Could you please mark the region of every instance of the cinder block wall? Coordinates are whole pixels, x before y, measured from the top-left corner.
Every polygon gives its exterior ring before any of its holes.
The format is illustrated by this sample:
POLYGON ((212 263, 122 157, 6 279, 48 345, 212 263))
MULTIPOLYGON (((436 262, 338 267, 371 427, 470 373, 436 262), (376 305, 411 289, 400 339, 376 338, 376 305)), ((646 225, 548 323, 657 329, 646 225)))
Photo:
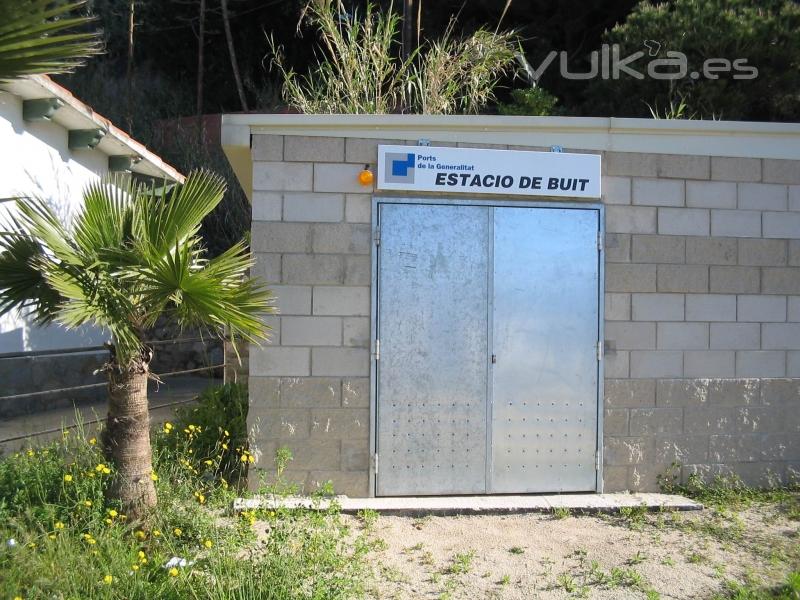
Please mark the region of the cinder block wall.
MULTIPOLYGON (((606 152, 603 156, 603 185, 606 207, 606 319, 604 469, 606 490, 655 490, 657 477, 674 461, 681 462, 683 475, 734 471, 751 483, 766 483, 769 476, 784 480, 800 477, 800 161, 722 158, 606 152)), ((253 135, 253 247, 256 257, 254 273, 272 284, 281 314, 268 320, 273 329, 273 343, 250 351, 250 428, 260 470, 271 471, 275 449, 286 444, 295 454, 286 475, 310 490, 330 478, 340 494, 368 495, 369 443, 369 371, 371 187, 360 186, 356 176, 366 163, 375 168, 378 143, 404 144, 402 140, 253 135)))

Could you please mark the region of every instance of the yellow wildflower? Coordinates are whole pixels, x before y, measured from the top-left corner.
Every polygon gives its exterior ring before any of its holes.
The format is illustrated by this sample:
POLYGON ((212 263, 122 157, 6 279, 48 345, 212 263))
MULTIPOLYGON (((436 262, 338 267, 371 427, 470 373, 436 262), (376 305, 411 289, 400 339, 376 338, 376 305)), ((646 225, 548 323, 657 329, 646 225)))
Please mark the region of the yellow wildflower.
POLYGON ((138 550, 137 556, 139 559, 143 559, 147 557, 146 556, 145 552, 140 550, 139 552, 138 550))
POLYGON ((231 434, 227 431, 229 430, 224 430, 224 435, 227 437, 231 436, 229 435, 231 434))
POLYGON ((151 472, 150 477, 153 482, 158 481, 158 476, 155 472, 151 472))
POLYGON ((33 450, 29 449, 26 454, 27 454, 28 457, 31 457, 35 455, 35 452, 33 450))
POLYGON ((227 443, 223 443, 221 446, 224 450, 228 450, 228 446, 227 443))
POLYGON ((113 579, 114 580, 112 575, 105 575, 103 579, 103 580, 106 585, 109 585, 113 583, 113 579))
POLYGON ((110 468, 106 467, 105 466, 102 470, 102 473, 105 474, 109 474, 110 472, 110 468))
POLYGON ((246 463, 248 460, 247 456, 243 454, 240 458, 241 462, 246 463))
POLYGON ((213 461, 207 459, 207 460, 204 461, 204 464, 209 465, 213 465, 213 461))
POLYGON ((182 534, 182 530, 179 528, 177 527, 173 529, 173 531, 174 535, 180 537, 182 534))
POLYGON ((49 534, 48 536, 50 540, 54 540, 56 539, 56 535, 54 534, 49 534))
POLYGON ((15 595, 14 600, 22 600, 24 599, 20 596, 16 596, 15 595))
POLYGON ((91 538, 87 540, 87 543, 91 545, 95 545, 96 544, 96 540, 93 538, 91 538))
POLYGON ((206 548, 210 548, 213 546, 213 542, 210 540, 208 539, 204 541, 203 544, 205 547, 206 548))
POLYGON ((96 471, 98 472, 102 472, 105 467, 106 469, 106 465, 102 463, 99 463, 95 468, 96 471))
POLYGON ((145 532, 141 530, 137 530, 135 533, 136 538, 140 540, 144 540, 146 537, 146 536, 145 532))
POLYGON ((111 518, 113 518, 117 517, 118 514, 116 510, 112 509, 111 509, 107 511, 109 512, 108 513, 111 518))
POLYGON ((169 571, 169 575, 173 577, 177 577, 179 573, 178 569, 174 567, 172 567, 169 571))
POLYGON ((87 507, 91 507, 92 505, 92 501, 88 500, 86 500, 82 503, 87 507))
POLYGON ((97 443, 97 439, 94 437, 93 437, 89 439, 88 442, 91 445, 96 445, 97 443))
POLYGON ((64 527, 64 523, 59 521, 54 524, 55 529, 64 529, 65 525, 64 527))
POLYGON ((158 530, 156 529, 152 531, 154 537, 159 537, 161 534, 162 533, 158 530))
POLYGON ((74 477, 70 474, 66 474, 63 478, 65 482, 72 482, 73 478, 74 477))
POLYGON ((108 518, 105 519, 106 524, 110 526, 113 522, 112 519, 108 518))
POLYGON ((134 572, 138 571, 140 567, 136 564, 135 564, 131 567, 134 572))
POLYGON ((198 501, 200 504, 204 504, 206 499, 204 495, 203 494, 199 494, 197 497, 198 501))

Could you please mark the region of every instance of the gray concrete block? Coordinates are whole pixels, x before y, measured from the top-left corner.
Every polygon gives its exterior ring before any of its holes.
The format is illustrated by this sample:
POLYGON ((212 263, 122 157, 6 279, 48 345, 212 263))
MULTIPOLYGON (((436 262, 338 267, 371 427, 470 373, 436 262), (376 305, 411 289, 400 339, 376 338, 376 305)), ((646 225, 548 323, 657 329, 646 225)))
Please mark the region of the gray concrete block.
POLYGON ((256 134, 252 136, 251 149, 251 154, 253 162, 266 161, 278 162, 283 160, 283 136, 275 135, 256 134))
POLYGON ((659 292, 694 293, 707 293, 709 290, 709 268, 703 265, 675 265, 659 264, 657 267, 657 288, 659 292))
POLYGON ((345 257, 345 274, 344 281, 345 285, 366 286, 371 285, 371 279, 372 275, 371 266, 371 259, 369 255, 364 255, 354 256, 350 255, 345 257))
POLYGON ((710 349, 735 350, 756 350, 760 349, 760 324, 756 323, 712 323, 710 331, 710 349))
POLYGON ((739 434, 737 435, 711 435, 709 441, 709 457, 712 462, 726 463, 733 462, 752 462, 762 460, 764 456, 763 448, 764 438, 761 434, 739 434))
POLYGON ((676 263, 681 264, 685 262, 685 238, 677 236, 649 235, 632 235, 632 262, 637 263, 676 263))
POLYGON ((265 408, 259 409, 254 413, 255 406, 251 406, 248 418, 248 424, 255 439, 260 443, 276 440, 299 439, 305 440, 309 437, 311 421, 311 411, 307 409, 289 409, 285 408, 269 409, 265 408))
POLYGON ((604 383, 604 406, 607 408, 625 408, 648 407, 655 406, 656 383, 654 380, 638 379, 606 379, 604 383))
POLYGON ((629 467, 625 466, 609 466, 603 466, 603 490, 607 493, 619 492, 628 490, 628 475, 629 467))
POLYGON ((616 322, 607 322, 605 326, 605 337, 607 341, 614 342, 616 348, 621 350, 642 349, 654 349, 656 346, 656 332, 655 323, 647 322, 634 322, 618 321, 616 322))
POLYGON ((363 287, 316 286, 313 291, 313 314, 331 316, 370 316, 370 288, 363 287))
POLYGON ((686 237, 686 263, 691 264, 716 265, 737 265, 737 240, 729 238, 686 237))
POLYGON ((796 409, 800 408, 800 379, 794 378, 778 378, 776 379, 765 379, 761 381, 760 396, 761 402, 766 406, 781 405, 796 409))
POLYGON ((761 237, 761 214, 759 211, 739 210, 721 210, 711 209, 711 235, 715 237, 761 237))
POLYGON ((341 380, 337 378, 321 377, 285 377, 280 380, 281 389, 280 400, 282 406, 289 408, 304 408, 337 407, 341 405, 341 380))
POLYGON ((786 359, 786 353, 782 351, 737 351, 736 356, 736 377, 756 377, 760 378, 779 377, 785 377, 786 359))
POLYGON ((281 254, 254 253, 255 262, 250 271, 252 277, 259 280, 263 284, 272 284, 281 281, 281 254))
POLYGON ((787 320, 790 322, 800 322, 800 296, 790 296, 788 299, 787 320))
POLYGON ((345 161, 351 163, 372 164, 377 163, 377 151, 378 145, 406 145, 406 141, 402 140, 357 138, 346 138, 345 149, 345 161))
POLYGON ((370 395, 369 378, 348 378, 343 380, 342 385, 342 403, 343 407, 358 408, 368 407, 370 403, 370 395))
POLYGON ((800 211, 800 185, 795 185, 793 186, 789 186, 788 191, 788 209, 791 211, 800 211))
POLYGON ((606 262, 619 263, 627 263, 631 262, 631 234, 605 233, 605 239, 604 252, 606 262))
MULTIPOLYGON (((258 162, 253 162, 253 189, 257 190, 281 192, 286 191, 313 191, 313 163, 258 162)), ((319 190, 323 191, 338 191, 336 190, 319 190)))
POLYGON ((283 256, 283 282, 287 284, 341 284, 344 280, 344 257, 339 255, 288 254, 283 256))
POLYGON ((683 377, 683 353, 680 351, 656 351, 640 350, 631 352, 631 363, 630 365, 631 377, 636 378, 660 378, 683 377))
POLYGON ((328 481, 332 482, 335 494, 345 495, 352 497, 365 497, 369 495, 368 488, 368 472, 352 471, 353 472, 335 471, 311 471, 306 481, 306 489, 311 492, 323 485, 328 481))
POLYGON ((346 222, 357 223, 371 223, 371 196, 367 194, 346 194, 345 216, 346 222))
POLYGON ((656 265, 620 264, 607 264, 605 272, 605 287, 607 292, 656 292, 656 265))
POLYGON ((670 464, 676 462, 681 464, 696 463, 707 461, 708 455, 709 440, 708 436, 700 435, 693 436, 687 435, 672 435, 670 436, 660 436, 656 439, 654 460, 659 463, 666 463, 670 464))
POLYGON ((630 177, 621 177, 603 176, 601 184, 603 202, 607 204, 631 205, 631 191, 632 189, 630 177))
POLYGON ((604 363, 604 376, 608 378, 625 378, 629 377, 629 351, 621 350, 616 350, 612 353, 608 353, 603 357, 604 363))
POLYGON ((710 292, 716 293, 750 294, 759 292, 760 273, 758 268, 749 267, 710 266, 710 292))
POLYGON ((688 435, 703 435, 733 433, 734 429, 735 417, 737 409, 735 407, 723 406, 711 406, 707 405, 699 407, 686 407, 684 410, 684 433, 688 435))
POLYGON ((310 352, 308 348, 265 346, 251 348, 250 355, 250 372, 252 376, 310 376, 310 352))
POLYGON ((309 286, 297 286, 275 285, 269 287, 275 298, 275 305, 281 315, 311 315, 311 292, 312 288, 309 286))
POLYGON ((765 294, 779 294, 800 295, 800 268, 793 267, 781 268, 770 268, 762 268, 762 292, 765 294))
POLYGON ((774 212, 763 212, 763 234, 765 238, 800 239, 800 212, 790 212, 786 213, 774 212))
POLYGON ((709 226, 710 218, 708 209, 690 208, 658 208, 658 234, 673 235, 704 236, 709 235, 709 226))
POLYGON ((689 350, 684 353, 684 377, 733 377, 735 374, 735 352, 731 351, 709 350, 689 350))
POLYGON ((684 294, 646 294, 636 293, 631 295, 632 311, 632 317, 634 321, 684 321, 684 294))
POLYGON ((604 464, 609 465, 627 465, 652 463, 655 453, 655 437, 651 436, 644 437, 609 437, 604 440, 604 450, 603 454, 604 464))
POLYGON ((785 240, 765 239, 740 239, 738 245, 738 264, 745 266, 785 266, 787 263, 787 249, 788 245, 785 240))
POLYGON ((312 410, 311 423, 311 438, 346 439, 350 440, 361 439, 367 439, 369 435, 369 409, 337 408, 312 410))
POLYGON ((786 376, 800 378, 800 351, 787 351, 787 371, 786 376))
POLYGON ((370 321, 369 317, 347 317, 343 319, 343 346, 370 348, 370 321))
POLYGON ((280 221, 282 218, 282 193, 278 192, 274 192, 254 191, 252 201, 252 221, 280 221))
POLYGON ((631 294, 623 293, 606 293, 604 303, 604 315, 606 320, 613 321, 631 321, 631 294))
POLYGON ((288 192, 284 194, 283 217, 284 221, 309 222, 341 222, 344 215, 344 194, 319 193, 288 192))
POLYGON ((250 405, 259 405, 265 408, 276 408, 280 406, 280 378, 276 377, 268 377, 250 376, 248 379, 249 401, 250 405))
POLYGON ((292 136, 285 136, 284 145, 284 161, 324 162, 344 162, 344 153, 345 139, 340 137, 306 136, 292 136))
POLYGON ((649 179, 635 178, 632 181, 632 194, 633 204, 637 205, 654 206, 671 206, 675 207, 684 205, 685 197, 684 180, 649 179))
POLYGON ((715 405, 734 406, 746 406, 759 404, 761 395, 761 380, 757 378, 740 378, 736 379, 731 378, 713 380, 709 382, 709 395, 708 393, 709 404, 715 405))
POLYGON ((683 410, 680 408, 654 408, 640 409, 632 408, 630 411, 630 435, 635 436, 672 435, 682 434, 683 429, 683 410))
POLYGON ((364 169, 364 164, 338 164, 314 163, 313 176, 313 190, 319 192, 370 193, 373 191, 373 185, 364 185, 359 182, 358 175, 364 169))
POLYGON ((291 444, 290 449, 293 457, 287 466, 286 473, 307 472, 314 469, 328 469, 339 470, 341 462, 341 441, 333 439, 334 440, 309 440, 301 444, 291 444))
POLYGON ((761 159, 755 158, 721 157, 711 157, 711 176, 713 180, 732 181, 751 181, 756 182, 761 181, 761 176, 762 170, 761 159))
POLYGON ((787 187, 782 185, 767 184, 761 183, 738 183, 738 208, 749 210, 770 210, 785 211, 787 208, 787 187))
POLYGON ((657 348, 665 350, 684 350, 707 349, 709 342, 709 327, 708 323, 680 323, 659 322, 657 325, 657 348))
POLYGON ((660 407, 675 407, 702 406, 708 401, 709 385, 709 381, 706 377, 702 379, 661 379, 657 381, 656 394, 656 405, 660 407))
POLYGON ((369 254, 371 250, 371 226, 364 224, 332 223, 330 224, 312 224, 312 249, 313 253, 342 254, 369 254))
POLYGON ((282 334, 281 343, 285 346, 338 346, 342 344, 342 321, 340 317, 323 317, 301 316, 291 317, 285 316, 282 320, 282 334))
POLYGON ((686 181, 686 207, 699 208, 734 209, 737 207, 737 187, 735 183, 728 182, 708 181, 686 181))
POLYGON ((763 161, 763 181, 770 183, 793 184, 800 184, 800 160, 780 159, 765 159, 763 161))
POLYGON ((763 323, 761 326, 761 347, 766 350, 800 350, 800 323, 763 323))
POLYGON ((341 468, 345 471, 369 471, 369 444, 367 440, 359 439, 355 440, 343 439, 341 442, 341 468))
POLYGON ((710 157, 680 154, 660 154, 657 159, 657 172, 659 177, 669 178, 690 179, 709 179, 710 175, 710 157))
POLYGON ((740 295, 738 298, 738 313, 737 318, 739 321, 756 323, 763 322, 782 322, 786 321, 787 313, 787 300, 785 296, 771 295, 740 295))
POLYGON ((368 350, 359 348, 337 348, 315 347, 312 351, 312 375, 317 376, 337 376, 348 377, 369 375, 370 360, 368 350))
POLYGON ((688 294, 685 298, 685 314, 686 321, 736 321, 736 310, 737 308, 735 295, 716 294, 688 294))
POLYGON ((623 152, 606 152, 605 159, 607 174, 613 176, 626 176, 657 177, 657 169, 658 155, 652 154, 631 153, 623 152))
POLYGON ((305 253, 311 251, 311 225, 300 223, 268 222, 253 222, 251 242, 254 253, 305 253))
POLYGON ((657 209, 652 207, 638 206, 607 206, 606 211, 606 231, 612 233, 640 233, 645 234, 657 232, 657 209))

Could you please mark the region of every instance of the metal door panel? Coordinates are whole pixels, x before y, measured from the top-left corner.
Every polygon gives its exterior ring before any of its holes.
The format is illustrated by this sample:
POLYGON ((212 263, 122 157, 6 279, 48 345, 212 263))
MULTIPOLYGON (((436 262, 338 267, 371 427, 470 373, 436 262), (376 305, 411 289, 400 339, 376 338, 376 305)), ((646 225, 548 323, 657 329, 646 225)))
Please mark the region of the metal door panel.
POLYGON ((596 490, 595 460, 597 421, 597 354, 599 307, 599 268, 597 242, 599 219, 598 210, 494 208, 493 349, 497 362, 492 367, 492 444, 490 492, 510 493, 596 490))
POLYGON ((477 206, 446 206, 415 204, 381 204, 379 214, 381 237, 378 253, 378 316, 377 335, 380 342, 380 358, 377 364, 377 416, 376 449, 380 460, 376 477, 378 495, 419 495, 486 493, 486 455, 488 355, 487 338, 489 309, 487 287, 489 268, 487 249, 490 245, 489 208, 477 206))

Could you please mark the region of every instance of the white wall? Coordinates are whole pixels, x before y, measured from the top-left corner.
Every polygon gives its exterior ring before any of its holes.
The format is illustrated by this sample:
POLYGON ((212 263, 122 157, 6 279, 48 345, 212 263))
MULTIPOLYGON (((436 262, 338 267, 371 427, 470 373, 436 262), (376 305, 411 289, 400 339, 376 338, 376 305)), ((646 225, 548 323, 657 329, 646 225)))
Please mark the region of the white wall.
MULTIPOLYGON (((0 91, 0 229, 4 225, 14 203, 1 201, 5 198, 21 196, 37 196, 46 199, 62 219, 68 221, 80 205, 82 192, 86 184, 106 174, 108 157, 99 151, 88 150, 70 151, 68 147, 68 130, 52 122, 25 122, 22 117, 22 99, 11 94, 0 91)), ((0 353, 98 345, 108 338, 101 331, 91 328, 69 331, 57 325, 41 328, 34 326, 29 316, 11 313, 0 317, 0 353)))

